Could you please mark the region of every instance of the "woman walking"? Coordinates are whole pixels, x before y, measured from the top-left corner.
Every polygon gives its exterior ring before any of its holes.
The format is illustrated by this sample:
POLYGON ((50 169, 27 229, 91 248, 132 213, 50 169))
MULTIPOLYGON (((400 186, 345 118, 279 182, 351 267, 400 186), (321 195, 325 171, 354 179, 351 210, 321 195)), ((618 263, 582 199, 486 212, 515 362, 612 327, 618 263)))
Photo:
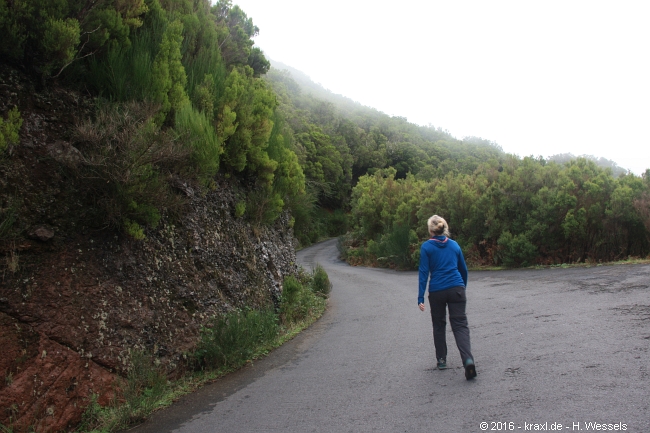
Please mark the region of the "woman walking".
POLYGON ((428 280, 429 301, 433 326, 433 336, 438 370, 446 369, 447 348, 445 335, 446 325, 446 310, 449 309, 449 317, 456 344, 459 350, 465 371, 466 380, 474 379, 477 375, 473 357, 471 353, 470 337, 466 312, 466 289, 468 272, 462 252, 458 244, 449 238, 449 230, 447 222, 441 216, 435 215, 428 219, 427 225, 431 238, 422 244, 419 268, 419 283, 418 306, 421 311, 425 311, 424 296, 428 280))

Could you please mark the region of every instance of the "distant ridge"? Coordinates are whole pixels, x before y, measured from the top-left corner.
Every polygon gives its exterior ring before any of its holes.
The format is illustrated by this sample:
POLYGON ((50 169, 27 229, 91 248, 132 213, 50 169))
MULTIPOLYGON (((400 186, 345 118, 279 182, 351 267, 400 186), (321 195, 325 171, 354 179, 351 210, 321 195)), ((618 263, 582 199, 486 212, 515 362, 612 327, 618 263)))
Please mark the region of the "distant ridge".
MULTIPOLYGON (((271 59, 271 67, 279 71, 287 71, 300 87, 304 91, 319 99, 321 99, 334 104, 344 112, 349 113, 359 110, 369 110, 382 115, 390 116, 372 107, 366 106, 357 101, 343 95, 337 94, 326 88, 321 84, 314 81, 305 73, 284 63, 271 59)), ((592 161, 600 167, 611 169, 613 177, 617 177, 628 172, 628 170, 618 165, 615 161, 592 155, 574 155, 570 153, 564 153, 550 156, 545 160, 555 162, 559 164, 563 164, 579 158, 584 158, 592 161)), ((488 144, 500 149, 499 145, 491 140, 487 140, 476 137, 464 137, 461 141, 477 143, 488 144)))
POLYGON ((335 104, 340 109, 347 113, 349 113, 360 109, 372 111, 377 114, 381 114, 390 117, 389 115, 380 111, 373 107, 367 106, 346 96, 336 93, 326 88, 321 84, 316 82, 309 76, 305 73, 295 68, 273 59, 269 59, 271 63, 271 68, 280 71, 287 71, 296 82, 298 83, 302 90, 319 99, 335 104))

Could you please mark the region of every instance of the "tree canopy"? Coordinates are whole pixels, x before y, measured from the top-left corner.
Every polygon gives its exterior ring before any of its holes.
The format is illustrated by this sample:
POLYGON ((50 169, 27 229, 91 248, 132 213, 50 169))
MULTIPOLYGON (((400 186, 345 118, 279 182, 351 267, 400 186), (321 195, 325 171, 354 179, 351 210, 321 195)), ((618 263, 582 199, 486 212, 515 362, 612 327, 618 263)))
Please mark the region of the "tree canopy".
MULTIPOLYGON (((479 264, 521 265, 610 260, 630 256, 646 256, 650 251, 650 172, 640 177, 626 172, 611 161, 591 156, 518 157, 504 153, 497 143, 478 137, 456 138, 440 127, 415 125, 400 117, 392 117, 324 89, 299 71, 267 59, 252 39, 260 30, 242 9, 228 0, 127 0, 114 2, 89 0, 0 0, 0 31, 6 37, 0 49, 1 58, 38 77, 45 86, 53 82, 90 91, 104 101, 74 135, 74 142, 99 180, 92 191, 102 197, 94 202, 112 224, 139 238, 145 228, 156 225, 162 211, 175 202, 171 183, 178 178, 210 187, 217 174, 240 183, 246 192, 235 213, 257 224, 271 224, 285 210, 291 214, 295 234, 303 244, 347 232, 343 247, 350 261, 407 267, 417 263, 418 242, 426 237, 425 220, 434 213, 445 216, 469 259, 479 264), (118 176, 114 167, 131 167, 127 176, 118 176)), ((18 112, 4 113, 4 142, 15 142, 21 118, 18 112)))

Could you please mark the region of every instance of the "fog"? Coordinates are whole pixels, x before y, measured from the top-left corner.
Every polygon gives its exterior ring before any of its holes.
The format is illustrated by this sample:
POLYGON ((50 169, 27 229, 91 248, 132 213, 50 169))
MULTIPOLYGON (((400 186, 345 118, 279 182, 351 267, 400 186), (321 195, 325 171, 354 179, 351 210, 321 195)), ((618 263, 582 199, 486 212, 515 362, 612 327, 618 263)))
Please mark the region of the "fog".
POLYGON ((240 0, 233 2, 241 7, 260 29, 255 43, 271 58, 301 70, 326 88, 391 115, 405 117, 413 123, 441 127, 457 137, 478 136, 498 143, 505 151, 523 156, 549 156, 563 153, 586 154, 609 159, 639 175, 650 167, 650 139, 646 131, 650 115, 650 57, 648 53, 650 6, 641 1, 611 3, 579 1, 566 2, 474 1, 441 2, 406 0, 400 3, 375 1, 335 0, 317 3, 294 0, 240 0))

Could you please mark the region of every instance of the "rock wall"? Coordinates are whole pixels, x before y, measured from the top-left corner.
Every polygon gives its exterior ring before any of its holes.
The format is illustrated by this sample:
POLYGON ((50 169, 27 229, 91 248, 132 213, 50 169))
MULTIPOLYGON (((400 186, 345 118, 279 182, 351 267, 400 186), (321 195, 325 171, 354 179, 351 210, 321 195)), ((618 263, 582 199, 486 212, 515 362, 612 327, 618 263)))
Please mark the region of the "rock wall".
POLYGON ((157 229, 147 231, 145 240, 137 241, 118 233, 81 226, 76 215, 84 211, 82 203, 74 198, 74 189, 61 167, 61 154, 72 154, 66 141, 74 119, 89 112, 90 103, 63 89, 39 92, 14 72, 0 72, 1 116, 17 104, 24 118, 20 144, 0 161, 0 223, 8 218, 10 208, 15 210, 14 236, 0 238, 0 348, 0 371, 5 375, 0 384, 0 424, 13 424, 16 432, 32 427, 39 432, 67 431, 78 423, 91 395, 97 393, 101 405, 112 399, 116 377, 127 369, 131 350, 144 350, 154 355, 172 373, 183 371, 184 355, 196 345, 201 327, 214 315, 237 308, 276 305, 284 276, 296 273, 295 246, 288 215, 284 215, 271 227, 257 227, 234 215, 237 185, 223 178, 209 191, 198 191, 184 184, 180 189, 188 201, 187 212, 176 220, 165 215, 157 229))
POLYGON ((228 189, 218 189, 203 197, 193 197, 190 212, 177 224, 163 223, 159 230, 150 232, 144 241, 135 241, 124 237, 112 238, 80 237, 55 251, 23 252, 21 258, 24 263, 16 275, 6 275, 0 298, 0 343, 3 349, 0 359, 0 369, 9 379, 0 384, 0 407, 7 408, 0 419, 1 424, 36 425, 38 432, 55 431, 77 423, 91 393, 100 394, 100 402, 106 403, 111 393, 114 374, 124 372, 128 365, 130 351, 137 349, 152 353, 173 372, 183 361, 183 354, 195 347, 201 327, 214 315, 234 308, 270 306, 279 298, 283 276, 296 273, 293 239, 285 217, 273 228, 255 228, 229 214, 235 208, 228 189))

